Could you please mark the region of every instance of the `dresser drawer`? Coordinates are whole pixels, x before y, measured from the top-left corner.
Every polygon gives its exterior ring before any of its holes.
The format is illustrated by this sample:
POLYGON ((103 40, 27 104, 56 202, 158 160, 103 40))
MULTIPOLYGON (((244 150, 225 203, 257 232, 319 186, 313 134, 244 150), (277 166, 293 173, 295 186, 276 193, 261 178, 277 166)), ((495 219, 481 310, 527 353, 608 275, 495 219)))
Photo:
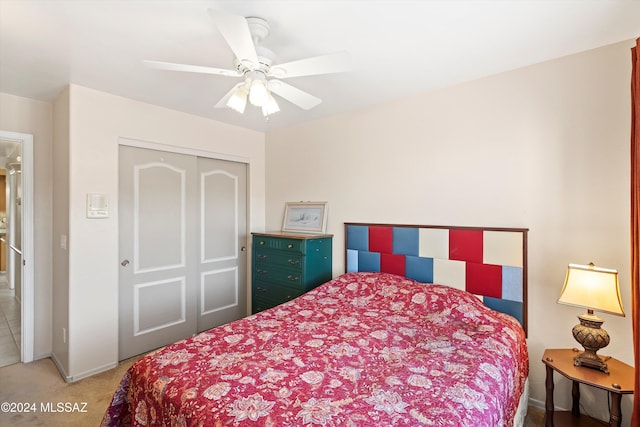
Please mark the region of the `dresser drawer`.
POLYGON ((274 307, 284 302, 280 301, 276 301, 268 300, 253 296, 252 299, 252 313, 257 313, 274 307))
POLYGON ((262 268, 266 266, 286 267, 297 271, 301 270, 303 261, 303 255, 296 253, 287 253, 283 251, 278 252, 265 250, 257 250, 255 258, 256 265, 258 268, 262 268))
POLYGON ((256 280, 265 281, 278 284, 286 284, 292 286, 302 286, 303 282, 303 275, 301 271, 296 271, 279 268, 273 265, 268 265, 267 264, 260 266, 256 266, 254 273, 256 280))
POLYGON ((275 285, 271 283, 266 283, 258 281, 254 286, 252 290, 253 295, 265 299, 272 299, 282 301, 282 302, 290 300, 305 293, 303 289, 290 287, 281 285, 275 285))
POLYGON ((261 311, 275 307, 288 301, 289 300, 278 300, 266 298, 256 297, 252 297, 252 313, 256 313, 261 311))
POLYGON ((254 249, 257 250, 263 248, 289 252, 303 253, 305 242, 306 241, 299 239, 281 238, 266 236, 256 236, 254 242, 254 249))
POLYGON ((269 283, 258 282, 254 284, 251 294, 251 310, 254 313, 274 307, 298 297, 304 293, 304 289, 294 289, 284 286, 280 286, 269 283))

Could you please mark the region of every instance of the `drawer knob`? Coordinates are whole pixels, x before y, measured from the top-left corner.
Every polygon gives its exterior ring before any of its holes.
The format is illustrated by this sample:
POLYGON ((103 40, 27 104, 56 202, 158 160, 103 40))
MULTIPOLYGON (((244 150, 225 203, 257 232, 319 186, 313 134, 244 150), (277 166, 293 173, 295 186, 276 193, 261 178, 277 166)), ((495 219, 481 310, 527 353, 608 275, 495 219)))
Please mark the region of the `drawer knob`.
POLYGON ((259 257, 257 258, 261 260, 265 260, 267 259, 267 255, 263 255, 261 254, 256 257, 259 257))
POLYGON ((291 259, 288 260, 289 264, 293 265, 297 265, 301 262, 299 260, 291 259))
POLYGON ((287 247, 288 248, 290 249, 293 248, 293 244, 288 244, 287 247))
POLYGON ((299 278, 295 276, 291 275, 289 275, 288 278, 290 281, 297 281, 299 278))
POLYGON ((264 245, 265 243, 265 241, 261 241, 260 240, 259 245, 264 245))

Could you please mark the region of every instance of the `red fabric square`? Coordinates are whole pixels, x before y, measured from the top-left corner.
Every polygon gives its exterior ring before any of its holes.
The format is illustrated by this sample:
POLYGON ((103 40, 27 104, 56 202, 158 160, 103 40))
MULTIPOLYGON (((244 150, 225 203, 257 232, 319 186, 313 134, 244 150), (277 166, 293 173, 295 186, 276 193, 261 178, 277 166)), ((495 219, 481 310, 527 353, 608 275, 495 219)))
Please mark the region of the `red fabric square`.
POLYGON ((403 255, 391 254, 387 254, 383 253, 381 256, 381 260, 380 271, 382 272, 395 274, 403 276, 406 276, 405 272, 406 270, 406 257, 403 255))
POLYGON ((372 252, 386 253, 391 254, 393 250, 393 227, 375 226, 369 226, 369 251, 372 252))
POLYGON ((502 298, 502 267, 498 265, 485 264, 467 263, 466 266, 466 290, 471 293, 500 299, 502 298))
POLYGON ((463 230, 451 229, 449 232, 449 259, 469 262, 482 263, 483 261, 483 230, 463 230))

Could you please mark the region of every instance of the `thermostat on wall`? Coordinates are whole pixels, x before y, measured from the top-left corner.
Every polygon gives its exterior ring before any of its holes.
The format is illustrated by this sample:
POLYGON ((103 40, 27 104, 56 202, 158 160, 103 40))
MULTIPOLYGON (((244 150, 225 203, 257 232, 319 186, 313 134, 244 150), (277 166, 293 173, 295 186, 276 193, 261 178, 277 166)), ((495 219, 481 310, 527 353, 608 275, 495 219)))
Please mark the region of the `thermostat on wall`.
POLYGON ((87 196, 87 218, 108 218, 109 214, 108 201, 108 197, 106 194, 88 193, 87 196))

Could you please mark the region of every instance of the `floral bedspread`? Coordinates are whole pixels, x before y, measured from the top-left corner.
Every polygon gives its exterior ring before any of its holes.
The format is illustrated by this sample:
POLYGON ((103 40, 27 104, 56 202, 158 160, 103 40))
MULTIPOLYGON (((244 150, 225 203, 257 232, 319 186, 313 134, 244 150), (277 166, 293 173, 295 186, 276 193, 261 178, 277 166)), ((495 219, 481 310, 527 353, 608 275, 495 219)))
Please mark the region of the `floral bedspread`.
POLYGON ((102 421, 102 426, 312 426, 510 426, 528 373, 528 354, 523 330, 515 319, 487 308, 474 296, 445 286, 420 284, 412 280, 384 273, 347 273, 288 303, 208 331, 158 350, 135 363, 124 376, 102 421))

